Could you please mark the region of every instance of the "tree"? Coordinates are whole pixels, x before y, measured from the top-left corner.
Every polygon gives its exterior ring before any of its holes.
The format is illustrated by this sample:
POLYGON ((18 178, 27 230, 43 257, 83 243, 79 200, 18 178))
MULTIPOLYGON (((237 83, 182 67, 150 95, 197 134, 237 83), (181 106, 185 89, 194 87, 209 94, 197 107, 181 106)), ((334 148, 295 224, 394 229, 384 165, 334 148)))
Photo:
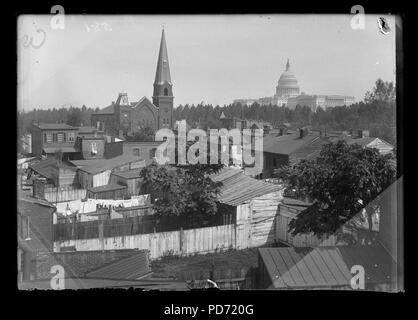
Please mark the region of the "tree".
POLYGON ((155 135, 155 133, 153 129, 149 127, 144 127, 134 133, 133 136, 128 136, 126 137, 128 141, 154 141, 155 135))
POLYGON ((369 230, 372 226, 371 219, 372 215, 378 208, 369 205, 374 199, 394 181, 396 170, 394 166, 394 160, 392 155, 380 155, 377 149, 364 148, 357 144, 349 145, 342 140, 335 143, 331 143, 323 146, 319 156, 314 160, 304 160, 292 167, 287 167, 279 170, 278 175, 286 183, 287 187, 294 190, 297 196, 307 196, 314 201, 312 205, 302 212, 290 222, 289 227, 293 235, 312 232, 318 236, 329 235, 333 234, 358 213, 366 208, 369 230))
POLYGON ((66 118, 66 123, 71 126, 80 126, 82 121, 82 113, 80 109, 78 108, 70 108, 66 118))
POLYGON ((393 82, 386 82, 379 78, 376 82, 374 87, 371 92, 368 91, 365 96, 365 102, 367 103, 371 103, 375 101, 388 102, 388 103, 395 102, 396 98, 396 89, 393 83, 393 82))
POLYGON ((198 165, 178 167, 153 163, 149 166, 142 169, 141 174, 145 185, 149 186, 158 196, 154 204, 154 208, 157 215, 166 216, 182 216, 191 217, 197 221, 206 217, 217 213, 217 196, 220 191, 220 183, 214 181, 210 178, 210 174, 214 173, 216 168, 206 165, 198 165))

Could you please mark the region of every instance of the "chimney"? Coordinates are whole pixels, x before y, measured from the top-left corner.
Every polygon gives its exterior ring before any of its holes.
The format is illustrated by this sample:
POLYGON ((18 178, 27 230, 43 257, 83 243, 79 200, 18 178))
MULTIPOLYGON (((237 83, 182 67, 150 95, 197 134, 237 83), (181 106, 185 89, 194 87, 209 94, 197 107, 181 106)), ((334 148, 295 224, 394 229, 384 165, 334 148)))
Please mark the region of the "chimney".
POLYGON ((300 128, 299 130, 300 134, 300 138, 302 139, 307 136, 308 132, 308 129, 306 128, 300 128))
POLYGON ((357 130, 357 138, 363 138, 363 131, 361 130, 357 130))

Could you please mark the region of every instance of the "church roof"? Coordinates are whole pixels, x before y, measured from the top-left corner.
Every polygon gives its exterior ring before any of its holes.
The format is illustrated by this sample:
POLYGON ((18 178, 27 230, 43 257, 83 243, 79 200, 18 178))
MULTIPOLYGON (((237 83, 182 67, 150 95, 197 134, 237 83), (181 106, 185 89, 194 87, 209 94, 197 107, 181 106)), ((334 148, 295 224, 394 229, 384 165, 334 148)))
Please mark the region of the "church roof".
POLYGON ((114 105, 112 104, 94 113, 97 114, 113 114, 114 112, 114 105))
POLYGON ((164 30, 163 28, 161 38, 160 49, 157 64, 157 68, 156 73, 155 80, 154 84, 164 84, 162 83, 167 82, 172 85, 171 80, 169 65, 167 49, 164 30))

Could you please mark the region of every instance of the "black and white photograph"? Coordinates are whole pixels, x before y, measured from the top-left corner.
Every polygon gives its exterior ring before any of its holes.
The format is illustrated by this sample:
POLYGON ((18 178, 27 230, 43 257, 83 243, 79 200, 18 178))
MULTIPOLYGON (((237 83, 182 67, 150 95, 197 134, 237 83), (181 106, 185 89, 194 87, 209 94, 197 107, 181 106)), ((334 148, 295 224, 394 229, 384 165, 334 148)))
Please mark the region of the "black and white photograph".
MULTIPOLYGON (((166 291, 305 290, 340 290, 397 293, 404 291, 403 178, 399 171, 401 141, 397 126, 400 94, 402 18, 394 14, 369 14, 358 4, 344 14, 67 14, 65 5, 56 5, 44 14, 22 14, 17 17, 17 284, 18 290, 42 290, 133 289, 166 291)), ((161 313, 192 317, 203 312, 210 314, 253 314, 252 305, 210 306, 206 310, 168 305, 161 313)))

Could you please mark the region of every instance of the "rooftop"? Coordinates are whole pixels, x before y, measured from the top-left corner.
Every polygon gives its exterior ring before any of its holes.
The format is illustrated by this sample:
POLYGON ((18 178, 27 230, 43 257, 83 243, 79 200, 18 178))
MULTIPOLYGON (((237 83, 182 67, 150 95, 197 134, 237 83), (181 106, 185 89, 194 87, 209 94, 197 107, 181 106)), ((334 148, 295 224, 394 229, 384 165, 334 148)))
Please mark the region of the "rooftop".
POLYGON ((232 206, 236 206, 260 196, 274 192, 280 191, 282 187, 278 185, 254 179, 244 174, 243 170, 227 167, 222 169, 219 173, 213 175, 212 180, 218 182, 222 182, 221 192, 218 196, 218 201, 232 206))
POLYGON ((78 129, 79 133, 83 134, 84 133, 88 133, 101 132, 103 132, 95 127, 89 126, 80 126, 82 127, 78 127, 78 129))
POLYGON ((277 136, 277 134, 273 134, 267 135, 263 137, 263 151, 266 152, 278 154, 289 155, 295 152, 299 149, 311 143, 315 140, 320 139, 319 132, 308 132, 308 134, 302 138, 300 138, 300 132, 294 132, 296 133, 281 135, 283 136, 277 136))
POLYGON ((71 126, 67 124, 61 123, 33 123, 33 126, 40 128, 42 130, 76 130, 79 128, 71 126))
POLYGON ((130 179, 139 178, 141 173, 142 169, 134 169, 132 170, 122 171, 114 173, 113 174, 117 176, 119 176, 126 179, 130 179))
POLYGON ((373 245, 326 247, 308 248, 310 247, 298 248, 294 247, 266 248, 260 248, 259 251, 260 256, 263 261, 271 280, 273 289, 290 289, 344 287, 350 286, 352 275, 350 271, 353 265, 360 265, 365 268, 366 284, 389 283, 392 279, 392 267, 395 263, 386 250, 379 244, 373 245))
POLYGON ((95 174, 121 166, 134 162, 138 162, 143 161, 145 167, 145 162, 143 159, 133 155, 129 155, 125 154, 126 155, 121 155, 113 158, 107 159, 98 159, 90 164, 79 168, 81 170, 91 174, 95 174))
POLYGON ((88 191, 90 191, 94 193, 104 192, 108 191, 112 191, 125 189, 128 187, 116 184, 109 184, 107 185, 90 188, 88 188, 88 191))

